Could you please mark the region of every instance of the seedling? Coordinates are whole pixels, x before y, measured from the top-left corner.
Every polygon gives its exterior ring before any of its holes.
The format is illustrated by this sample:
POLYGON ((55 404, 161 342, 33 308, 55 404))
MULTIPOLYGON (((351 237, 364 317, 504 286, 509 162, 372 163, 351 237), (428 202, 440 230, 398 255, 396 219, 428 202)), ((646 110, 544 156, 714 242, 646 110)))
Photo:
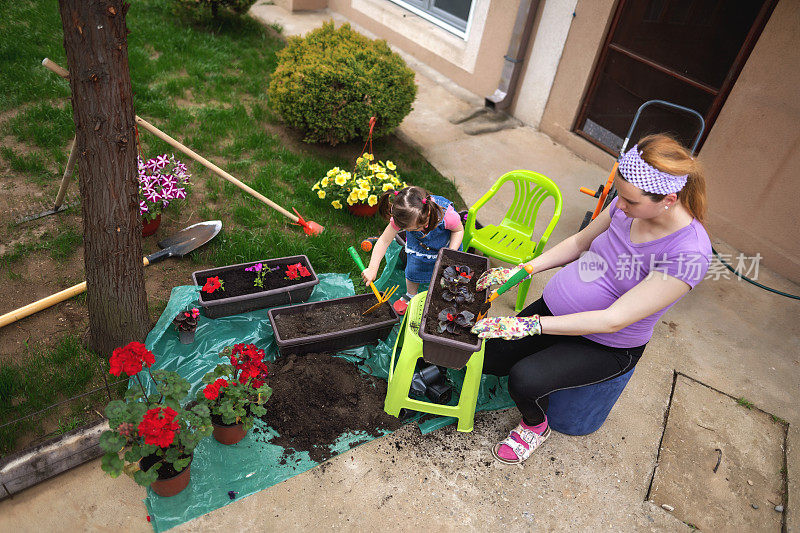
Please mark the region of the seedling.
POLYGON ((438 328, 438 333, 443 333, 446 331, 450 333, 456 333, 456 327, 471 328, 474 324, 475 314, 465 310, 458 312, 454 306, 441 311, 437 317, 439 321, 438 328))
POLYGON ((262 263, 258 263, 249 267, 245 268, 245 271, 251 271, 256 272, 256 276, 254 280, 254 286, 263 288, 263 280, 265 275, 271 272, 278 270, 281 267, 277 266, 271 267, 267 267, 262 263))
POLYGON ((737 399, 737 403, 742 406, 748 409, 752 409, 753 407, 753 403, 743 397, 741 397, 737 399))

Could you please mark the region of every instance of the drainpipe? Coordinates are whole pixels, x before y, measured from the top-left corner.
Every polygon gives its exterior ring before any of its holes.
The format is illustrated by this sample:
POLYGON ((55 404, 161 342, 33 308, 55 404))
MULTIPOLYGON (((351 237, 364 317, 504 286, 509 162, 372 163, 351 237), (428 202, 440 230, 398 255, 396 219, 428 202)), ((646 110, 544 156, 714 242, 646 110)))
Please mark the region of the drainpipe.
POLYGON ((496 110, 507 109, 511 104, 513 99, 534 21, 540 0, 521 0, 514 25, 508 50, 504 57, 505 61, 501 76, 499 85, 494 94, 485 98, 485 107, 496 110))

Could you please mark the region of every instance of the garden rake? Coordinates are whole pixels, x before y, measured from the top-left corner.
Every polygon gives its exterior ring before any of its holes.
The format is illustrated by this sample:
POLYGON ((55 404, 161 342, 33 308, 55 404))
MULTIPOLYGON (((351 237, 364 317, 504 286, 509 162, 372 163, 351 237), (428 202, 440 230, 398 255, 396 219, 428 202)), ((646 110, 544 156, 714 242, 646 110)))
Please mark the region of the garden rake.
MULTIPOLYGON (((370 287, 378 300, 378 303, 372 306, 361 315, 364 316, 375 310, 388 301, 391 296, 396 292, 399 287, 399 284, 394 286, 381 293, 372 282, 369 283, 370 287)), ((362 273, 366 269, 358 253, 354 247, 350 246, 347 250, 362 273)))

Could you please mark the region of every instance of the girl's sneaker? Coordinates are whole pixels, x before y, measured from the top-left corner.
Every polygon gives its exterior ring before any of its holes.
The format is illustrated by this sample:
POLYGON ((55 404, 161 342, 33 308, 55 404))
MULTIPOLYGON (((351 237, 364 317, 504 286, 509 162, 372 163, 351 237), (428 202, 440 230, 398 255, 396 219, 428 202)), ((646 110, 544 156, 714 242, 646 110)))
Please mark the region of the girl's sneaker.
POLYGON ((508 437, 495 445, 492 449, 492 453, 495 458, 502 463, 507 464, 519 464, 526 460, 531 454, 536 449, 550 436, 551 431, 549 426, 545 426, 544 432, 538 433, 522 422, 520 424, 510 432, 508 437))

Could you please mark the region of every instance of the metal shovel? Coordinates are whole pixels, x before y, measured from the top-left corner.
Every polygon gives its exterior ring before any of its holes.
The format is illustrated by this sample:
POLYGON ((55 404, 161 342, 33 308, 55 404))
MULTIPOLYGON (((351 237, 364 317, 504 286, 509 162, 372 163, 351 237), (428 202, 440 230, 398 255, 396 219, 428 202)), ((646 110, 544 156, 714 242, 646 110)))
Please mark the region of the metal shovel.
MULTIPOLYGON (((215 220, 197 223, 184 229, 173 235, 162 240, 158 244, 162 249, 143 258, 144 267, 168 257, 181 257, 205 244, 218 234, 222 227, 221 221, 215 220)), ((0 328, 81 293, 86 290, 86 281, 0 316, 0 328)))

